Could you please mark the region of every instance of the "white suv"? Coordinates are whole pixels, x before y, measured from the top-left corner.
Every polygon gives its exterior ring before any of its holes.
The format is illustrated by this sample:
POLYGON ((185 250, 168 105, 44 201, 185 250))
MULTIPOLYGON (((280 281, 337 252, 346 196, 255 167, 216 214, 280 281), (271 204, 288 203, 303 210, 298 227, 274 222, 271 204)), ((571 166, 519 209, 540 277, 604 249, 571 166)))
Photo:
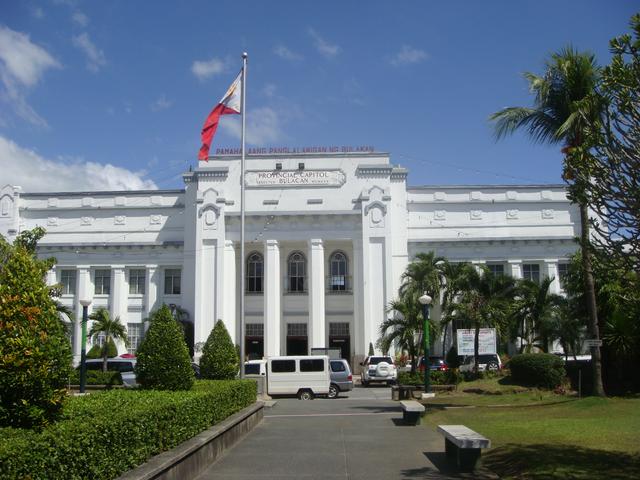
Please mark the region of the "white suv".
POLYGON ((397 369, 392 358, 389 356, 368 356, 360 365, 363 367, 361 375, 361 384, 366 387, 372 382, 384 382, 390 385, 397 382, 397 369))

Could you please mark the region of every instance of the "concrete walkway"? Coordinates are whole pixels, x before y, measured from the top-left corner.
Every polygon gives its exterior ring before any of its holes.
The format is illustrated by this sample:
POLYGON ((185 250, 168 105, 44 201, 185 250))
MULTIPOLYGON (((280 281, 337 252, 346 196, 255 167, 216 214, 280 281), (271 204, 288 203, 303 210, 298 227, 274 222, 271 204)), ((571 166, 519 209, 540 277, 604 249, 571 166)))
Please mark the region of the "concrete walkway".
POLYGON ((197 480, 284 479, 410 479, 483 478, 478 475, 458 476, 445 460, 443 438, 433 430, 422 425, 413 427, 404 425, 398 402, 390 401, 390 388, 377 387, 365 388, 357 387, 354 391, 333 400, 319 398, 308 402, 290 398, 278 399, 275 406, 265 411, 264 420, 248 436, 199 476, 197 480))

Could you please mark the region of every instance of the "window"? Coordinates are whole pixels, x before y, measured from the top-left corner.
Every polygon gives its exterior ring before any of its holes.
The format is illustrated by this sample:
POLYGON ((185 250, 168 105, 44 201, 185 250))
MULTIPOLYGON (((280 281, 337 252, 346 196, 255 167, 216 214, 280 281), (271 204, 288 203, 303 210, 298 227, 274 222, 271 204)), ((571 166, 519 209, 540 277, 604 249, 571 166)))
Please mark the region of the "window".
POLYGON ((330 267, 329 290, 334 291, 343 291, 347 290, 347 259, 345 254, 341 252, 335 252, 331 255, 329 269, 330 267))
POLYGON ((136 294, 145 294, 145 273, 146 273, 144 269, 131 269, 129 272, 129 294, 135 295, 136 294))
POLYGON ((523 272, 523 278, 536 283, 540 283, 540 266, 537 264, 522 264, 523 272))
POLYGON ((487 267, 492 275, 497 276, 504 276, 504 264, 487 264, 487 267))
POLYGON ((128 353, 135 354, 138 347, 144 335, 144 325, 141 323, 127 323, 127 337, 129 341, 128 353))
POLYGON ((247 323, 245 326, 245 336, 250 337, 263 337, 264 335, 264 326, 263 324, 251 323, 247 323))
POLYGON ((110 295, 110 270, 106 269, 101 269, 99 270, 95 270, 94 277, 94 286, 96 295, 110 295))
POLYGON ((244 369, 245 367, 245 374, 254 375, 259 375, 260 373, 260 364, 254 363, 256 364, 245 364, 244 369))
POLYGON ((558 279, 560 287, 560 288, 564 290, 566 285, 567 278, 569 271, 569 264, 567 263, 559 263, 558 266, 558 279))
POLYGON ((329 322, 329 336, 349 336, 350 331, 348 322, 329 322))
POLYGON ((253 293, 259 293, 263 292, 263 284, 264 264, 262 255, 257 252, 252 252, 247 259, 246 270, 246 292, 253 293))
POLYGON ((271 363, 271 373, 280 373, 295 372, 295 360, 273 360, 271 363))
POLYGON ((289 292, 306 292, 306 287, 305 283, 306 261, 304 255, 299 252, 294 252, 289 256, 288 263, 289 292))
POLYGON ((165 295, 179 295, 181 292, 181 269, 166 269, 165 272, 164 291, 165 295))
POLYGON ((332 361, 330 362, 331 370, 334 372, 341 372, 346 371, 346 367, 342 361, 332 361))
POLYGON ((287 323, 287 336, 291 336, 306 337, 307 335, 307 323, 287 323))
POLYGON ((300 372, 320 372, 324 371, 324 359, 300 359, 300 372))
POLYGON ((96 335, 94 335, 93 340, 93 345, 101 348, 104 346, 106 339, 106 335, 101 332, 96 335))
POLYGON ((76 291, 76 270, 62 270, 61 274, 62 294, 75 295, 76 291))

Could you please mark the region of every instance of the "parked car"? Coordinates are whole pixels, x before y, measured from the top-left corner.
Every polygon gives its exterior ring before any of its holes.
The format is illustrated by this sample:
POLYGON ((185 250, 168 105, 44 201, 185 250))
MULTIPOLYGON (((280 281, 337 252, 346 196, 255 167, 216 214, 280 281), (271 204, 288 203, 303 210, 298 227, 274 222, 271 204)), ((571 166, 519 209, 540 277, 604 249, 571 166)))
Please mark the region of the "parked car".
POLYGON ((397 383, 397 369, 391 356, 369 356, 359 365, 363 366, 361 377, 361 384, 366 387, 370 385, 371 382, 379 382, 386 383, 389 385, 397 383))
POLYGON ((352 373, 348 362, 344 359, 339 359, 337 360, 330 360, 330 382, 331 380, 329 391, 328 398, 336 398, 340 392, 351 391, 354 387, 352 373))
MULTIPOLYGON (((479 371, 486 371, 484 370, 495 371, 502 369, 502 363, 498 354, 480 354, 479 357, 479 366, 478 364, 479 371)), ((466 356, 463 361, 459 369, 462 372, 472 372, 474 367, 474 356, 466 356)))
MULTIPOLYGON (((442 357, 434 356, 429 356, 429 366, 431 371, 447 371, 449 367, 448 366, 445 361, 442 357)), ((424 357, 420 357, 419 371, 424 373, 425 368, 425 364, 424 357)))
MULTIPOLYGON (((109 358, 107 362, 107 371, 116 371, 120 372, 124 387, 133 387, 137 386, 136 376, 135 375, 134 370, 136 363, 136 358, 123 358, 118 357, 114 358, 109 358)), ((103 359, 90 359, 86 360, 86 370, 102 370, 103 366, 103 359)))
POLYGON ((319 395, 328 395, 330 387, 330 378, 329 357, 325 355, 318 355, 314 356, 288 356, 268 357, 267 362, 267 395, 295 395, 302 400, 309 400, 319 395))

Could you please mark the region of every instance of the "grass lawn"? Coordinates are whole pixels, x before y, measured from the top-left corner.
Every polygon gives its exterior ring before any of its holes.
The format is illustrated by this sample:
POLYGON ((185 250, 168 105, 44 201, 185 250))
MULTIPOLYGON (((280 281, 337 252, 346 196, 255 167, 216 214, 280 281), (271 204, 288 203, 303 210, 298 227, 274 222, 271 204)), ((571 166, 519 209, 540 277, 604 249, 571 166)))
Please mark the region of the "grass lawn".
POLYGON ((438 394, 425 418, 427 429, 442 424, 463 424, 492 440, 492 449, 483 455, 483 463, 502 478, 535 479, 640 479, 640 398, 588 398, 578 399, 535 390, 518 393, 510 392, 504 384, 499 384, 495 379, 462 384, 457 392, 438 394), (506 391, 502 395, 465 393, 461 390, 479 388, 486 391, 494 388, 506 391), (442 405, 475 405, 476 408, 442 409, 442 405), (510 404, 514 406, 488 407, 488 405, 510 404), (538 403, 532 406, 517 405, 538 403))

